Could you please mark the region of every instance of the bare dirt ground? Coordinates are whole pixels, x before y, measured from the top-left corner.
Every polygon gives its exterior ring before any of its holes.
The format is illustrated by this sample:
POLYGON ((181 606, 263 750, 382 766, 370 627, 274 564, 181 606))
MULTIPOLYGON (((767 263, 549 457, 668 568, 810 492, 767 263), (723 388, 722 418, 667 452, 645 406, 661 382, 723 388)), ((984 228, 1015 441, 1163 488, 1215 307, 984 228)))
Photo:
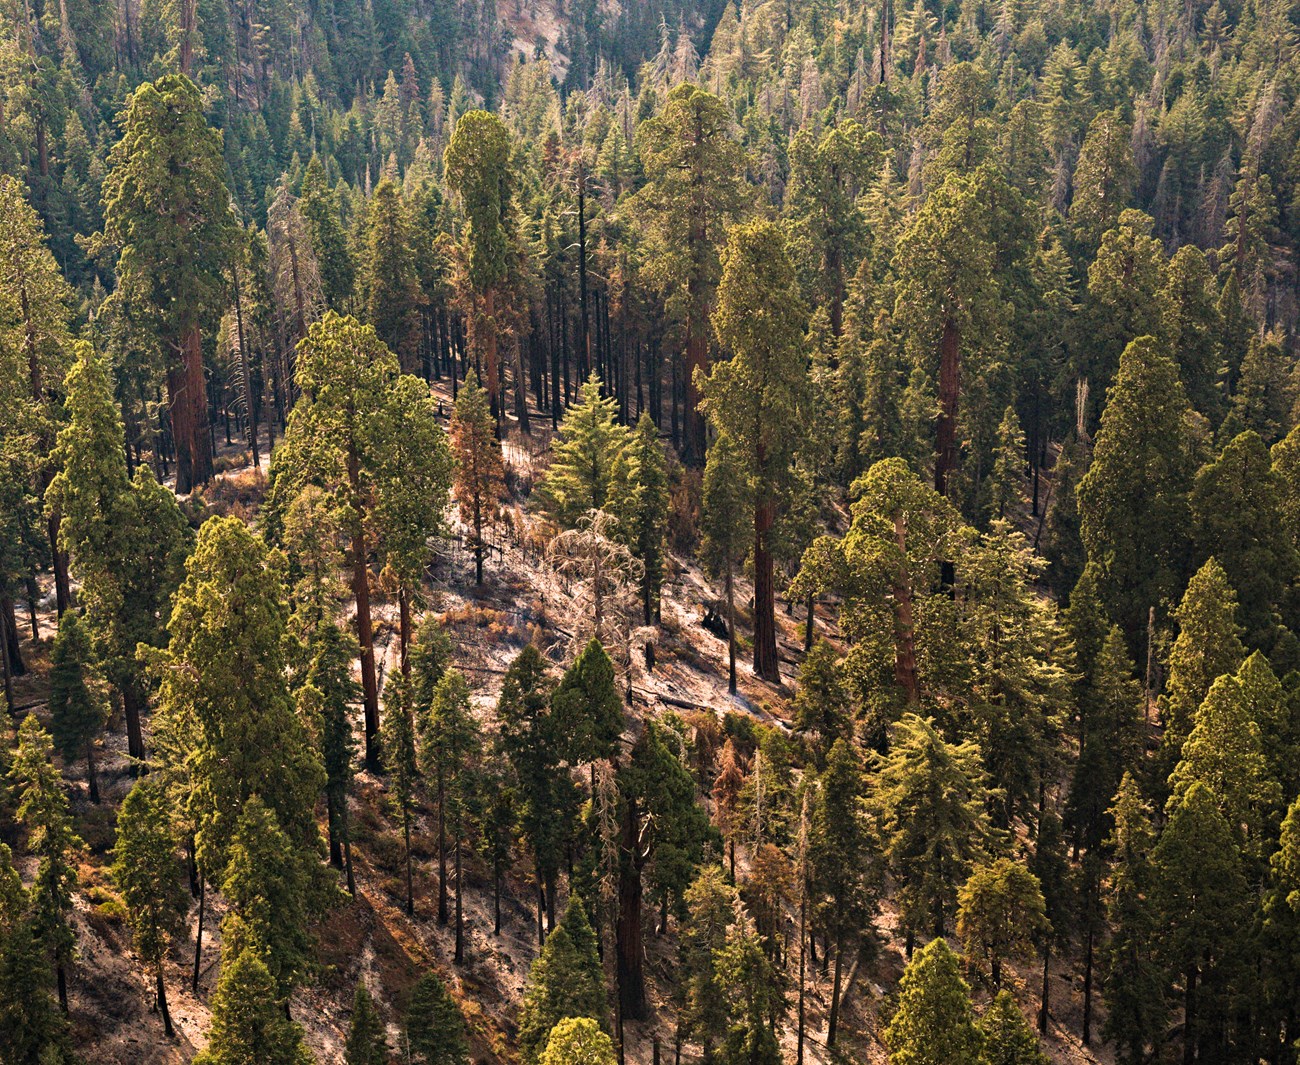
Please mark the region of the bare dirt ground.
MULTIPOLYGON (((418 817, 414 839, 416 916, 406 916, 398 828, 387 812, 383 781, 363 772, 352 799, 357 898, 342 893, 318 929, 321 965, 313 983, 295 994, 291 1007, 320 1063, 341 1062, 355 982, 363 977, 380 1002, 394 1049, 400 1044, 399 1009, 409 988, 427 967, 440 972, 464 1010, 475 1062, 513 1061, 512 1037, 527 970, 537 951, 532 883, 523 864, 509 872, 500 937, 492 934, 491 872, 473 858, 466 865, 467 965, 452 966, 453 931, 436 920, 437 872, 435 827, 427 809, 418 817)), ((112 722, 100 750, 102 805, 94 808, 85 797, 84 765, 65 766, 85 847, 76 915, 79 954, 70 981, 72 1020, 81 1054, 94 1065, 150 1065, 188 1061, 205 1043, 211 995, 219 974, 221 901, 210 894, 198 991, 192 992, 195 916, 187 936, 174 943, 165 971, 176 1040, 165 1040, 150 984, 141 972, 108 877, 115 808, 131 784, 120 722, 112 722)), ((425 609, 441 617, 455 643, 455 662, 470 678, 487 729, 505 668, 526 642, 532 641, 560 667, 590 630, 582 608, 545 560, 536 522, 516 497, 488 560, 484 586, 473 583, 473 560, 454 524, 430 568, 425 609)), ((757 680, 741 654, 738 695, 726 691, 727 645, 700 625, 705 605, 718 605, 720 592, 695 565, 674 556, 665 582, 655 668, 648 671, 642 654, 620 655, 622 668, 631 671, 633 713, 644 716, 696 708, 720 715, 730 709, 774 725, 786 721, 792 680, 802 655, 804 610, 777 610, 783 683, 779 688, 757 680)), ((876 1018, 905 965, 894 910, 887 902, 877 920, 878 949, 853 966, 844 999, 842 1049, 858 1062, 884 1062, 876 1018)), ((669 1002, 675 962, 675 925, 666 937, 645 936, 652 1018, 624 1027, 625 1061, 649 1065, 656 1040, 671 1061, 674 1027, 669 1002)), ((1053 966, 1052 1020, 1045 1046, 1054 1063, 1110 1062, 1112 1058, 1080 1046, 1082 983, 1078 959, 1069 958, 1053 966)), ((56 621, 48 588, 37 615, 42 639, 35 644, 24 625, 23 653, 31 669, 14 684, 20 712, 45 713, 47 654, 56 621)), ((224 450, 221 477, 207 498, 214 507, 253 516, 263 481, 242 465, 248 458, 235 445, 224 450)), ((504 447, 513 485, 528 486, 545 466, 550 422, 538 415, 532 439, 512 430, 504 447)), ((810 1062, 830 1061, 824 1043, 830 979, 812 970, 808 990, 810 1062)), ((397 667, 396 605, 378 602, 376 647, 382 676, 397 667)), ((1012 965, 1007 981, 1028 1016, 1037 1013, 1040 967, 1031 961, 1022 970, 1012 965)), ((818 609, 817 632, 834 639, 833 616, 818 609)), ((739 605, 751 594, 742 577, 736 592, 739 605)), ((784 1041, 793 1061, 793 1035, 788 1024, 784 1041)), ((697 1061, 698 1048, 687 1045, 681 1057, 697 1061)), ((977 1003, 988 998, 977 985, 977 1003)))

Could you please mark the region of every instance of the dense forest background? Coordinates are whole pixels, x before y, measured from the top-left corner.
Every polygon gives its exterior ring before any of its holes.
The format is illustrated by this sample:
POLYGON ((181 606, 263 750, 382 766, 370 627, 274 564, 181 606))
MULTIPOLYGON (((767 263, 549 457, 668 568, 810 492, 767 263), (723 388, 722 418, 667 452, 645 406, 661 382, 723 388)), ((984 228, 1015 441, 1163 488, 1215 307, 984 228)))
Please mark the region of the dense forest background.
POLYGON ((0 10, 0 641, 11 738, 0 754, 0 1062, 437 1063, 776 1065, 780 1061, 1038 1065, 1045 1061, 1296 1065, 1300 1039, 1300 6, 1286 0, 707 3, 580 0, 8 0, 0 10))

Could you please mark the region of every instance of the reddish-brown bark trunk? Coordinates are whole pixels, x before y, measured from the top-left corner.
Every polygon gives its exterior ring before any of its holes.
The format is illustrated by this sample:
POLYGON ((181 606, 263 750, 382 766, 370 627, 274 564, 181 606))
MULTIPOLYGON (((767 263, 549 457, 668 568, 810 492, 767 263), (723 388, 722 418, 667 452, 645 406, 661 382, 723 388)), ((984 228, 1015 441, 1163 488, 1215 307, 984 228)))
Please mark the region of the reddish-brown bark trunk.
POLYGON ((919 686, 916 669, 912 591, 910 575, 906 562, 906 515, 898 515, 894 521, 896 542, 902 556, 892 586, 895 617, 895 672, 896 680, 904 692, 908 705, 916 705, 919 701, 919 686))
POLYGON ((960 395, 960 332, 957 323, 950 317, 945 320, 941 338, 939 384, 940 412, 937 419, 934 482, 936 491, 942 495, 946 494, 948 477, 955 465, 957 420, 960 395))
POLYGON ((770 499, 761 498, 755 505, 754 518, 754 670, 758 676, 772 683, 779 683, 780 679, 776 642, 773 570, 773 562, 768 541, 775 519, 775 507, 770 499))
POLYGON ((201 337, 197 324, 183 335, 178 360, 167 370, 168 394, 177 464, 176 491, 182 495, 209 481, 212 475, 212 455, 208 431, 207 402, 202 359, 201 337))

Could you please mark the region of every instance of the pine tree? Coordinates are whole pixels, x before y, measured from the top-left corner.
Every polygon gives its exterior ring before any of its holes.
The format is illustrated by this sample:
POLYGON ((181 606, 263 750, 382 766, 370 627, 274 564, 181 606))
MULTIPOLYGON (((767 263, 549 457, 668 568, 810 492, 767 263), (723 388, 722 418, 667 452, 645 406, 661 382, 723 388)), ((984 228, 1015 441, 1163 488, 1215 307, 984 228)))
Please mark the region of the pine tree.
POLYGON ((660 113, 637 126, 636 150, 647 181, 629 204, 646 246, 646 278, 681 320, 685 333, 683 376, 685 383, 685 454, 687 463, 698 467, 705 458, 704 418, 698 407, 703 377, 709 370, 709 322, 721 273, 719 254, 726 225, 744 213, 746 197, 742 179, 744 148, 732 137, 733 113, 718 97, 690 83, 676 85, 669 93, 660 113))
POLYGON ((352 1014, 344 1050, 344 1065, 386 1065, 388 1058, 388 1049, 385 1028, 374 1001, 363 980, 359 980, 354 993, 352 1014))
POLYGON ((713 323, 720 343, 733 354, 729 361, 718 363, 702 385, 701 409, 718 429, 733 441, 744 458, 753 500, 754 630, 754 668, 756 675, 771 682, 779 682, 774 605, 773 538, 808 397, 808 386, 803 339, 806 317, 781 230, 774 222, 758 221, 733 228, 726 248, 713 323))
POLYGON ((1203 466, 1197 474, 1191 496, 1193 550, 1198 563, 1213 557, 1223 568, 1226 578, 1239 597, 1238 619, 1244 629, 1244 641, 1249 648, 1270 650, 1276 637, 1278 622, 1277 612, 1286 588, 1291 584, 1300 568, 1300 561, 1289 539, 1279 506, 1285 490, 1273 471, 1269 449, 1257 434, 1248 430, 1230 441, 1216 460, 1203 466))
POLYGON ((611 509, 615 485, 615 474, 629 441, 628 431, 617 423, 617 401, 612 397, 602 397, 600 380, 593 374, 580 386, 578 402, 568 409, 560 427, 560 439, 553 445, 551 464, 536 490, 542 505, 561 528, 572 528, 589 511, 611 509))
POLYGON ((274 981, 278 1000, 285 1000, 312 970, 314 941, 308 927, 315 910, 313 856, 302 852, 285 833, 272 810, 255 794, 244 805, 229 846, 229 859, 219 883, 230 908, 222 924, 224 949, 235 955, 247 948, 263 962, 274 981))
POLYGON ((549 705, 552 688, 541 654, 529 643, 507 669, 497 707, 497 715, 500 725, 499 743, 514 772, 517 783, 515 815, 532 855, 538 894, 538 932, 541 939, 543 907, 553 926, 555 887, 572 814, 572 783, 559 767, 558 736, 549 705))
POLYGON ((89 797, 92 803, 98 804, 100 799, 95 770, 94 745, 107 717, 106 708, 88 675, 90 667, 91 651, 88 635, 76 613, 64 613, 51 653, 50 691, 49 704, 53 737, 66 762, 82 756, 86 759, 89 797))
POLYGON ((601 643, 593 637, 575 659, 552 693, 551 710, 556 735, 562 746, 563 759, 573 765, 586 764, 616 757, 625 722, 622 698, 618 690, 613 664, 601 643))
POLYGON ((735 695, 737 685, 734 586, 734 568, 745 556, 749 513, 752 509, 749 483, 744 474, 737 446, 724 434, 719 434, 709 449, 704 471, 701 524, 702 540, 701 558, 713 573, 723 575, 728 617, 729 691, 735 695))
POLYGON ((852 697, 844 676, 841 662, 834 648, 824 640, 819 640, 810 649, 800 667, 793 705, 792 729, 810 746, 814 764, 820 769, 825 767, 827 753, 837 740, 852 740, 853 710, 852 697))
POLYGON ((1239 988, 1242 922, 1247 919, 1247 887, 1231 828, 1218 809, 1215 794, 1203 784, 1196 782, 1171 809, 1168 823, 1151 856, 1154 870, 1152 894, 1157 925, 1162 931, 1157 946, 1157 956, 1164 966, 1167 982, 1181 989, 1183 1009, 1183 1044, 1185 1057, 1195 1060, 1200 1050, 1211 1051, 1230 1014, 1239 988))
POLYGON ((842 738, 831 747, 826 768, 818 780, 808 841, 816 915, 834 945, 833 978, 826 1045, 834 1047, 837 1035, 844 959, 873 918, 882 877, 879 844, 863 814, 865 787, 862 777, 860 754, 842 738))
POLYGON ((1027 955, 1034 939, 1050 932, 1041 887, 1036 876, 1021 864, 1007 858, 1000 858, 991 864, 977 868, 960 889, 958 897, 957 932, 968 955, 981 957, 987 964, 995 992, 1001 989, 1002 961, 1007 958, 1027 955))
POLYGON ((121 249, 116 271, 123 295, 131 301, 133 319, 148 330, 166 353, 171 428, 177 455, 177 489, 183 495, 212 477, 212 455, 208 432, 207 392, 204 380, 201 327, 204 315, 225 293, 223 270, 236 233, 225 178, 221 133, 206 125, 202 95, 184 73, 169 74, 140 86, 128 99, 122 122, 122 137, 112 147, 104 189, 105 239, 121 249))
MULTIPOLYGON (((498 116, 482 110, 470 110, 460 117, 443 156, 447 183, 460 202, 468 223, 465 234, 468 286, 475 304, 475 312, 485 319, 483 350, 486 388, 491 402, 495 406, 501 393, 496 317, 505 308, 497 308, 510 270, 513 238, 515 181, 510 163, 511 139, 507 127, 498 116)), ((517 397, 522 396, 523 381, 516 381, 517 397)))
POLYGON ((1092 259, 1105 233, 1113 227, 1130 196, 1135 177, 1130 144, 1130 131, 1117 111, 1101 111, 1093 118, 1084 140, 1074 178, 1074 194, 1070 207, 1069 218, 1077 248, 1076 262, 1085 263, 1092 259))
POLYGON ((303 394, 293 409, 283 442, 273 455, 269 504, 273 520, 307 484, 315 484, 334 496, 343 513, 360 660, 365 720, 365 757, 370 768, 378 767, 379 700, 371 621, 369 561, 374 530, 371 514, 375 496, 384 478, 384 465, 395 434, 403 431, 402 420, 393 406, 394 387, 399 376, 398 361, 370 327, 329 312, 312 325, 296 352, 295 379, 303 394))
POLYGON ((460 1011, 440 978, 430 970, 422 976, 413 990, 406 1010, 404 1026, 405 1050, 412 1065, 468 1065, 469 1058, 463 1018, 460 1011))
POLYGON ((313 636, 310 647, 311 659, 305 683, 296 694, 299 715, 305 720, 318 720, 325 784, 329 852, 331 864, 345 871, 350 892, 354 892, 348 807, 348 798, 352 782, 355 745, 353 738, 351 703, 357 690, 349 669, 354 653, 354 642, 333 622, 320 627, 313 636))
POLYGON ((642 592, 644 622, 648 625, 659 620, 660 596, 665 570, 664 545, 668 522, 670 497, 666 456, 659 440, 659 431, 648 411, 643 411, 634 431, 629 434, 614 477, 617 499, 613 507, 619 519, 621 535, 643 567, 642 592))
POLYGON ((1260 725, 1252 716, 1240 682, 1234 675, 1223 675, 1215 681, 1196 715, 1195 723, 1182 748, 1181 757, 1169 779, 1170 803, 1176 805, 1184 801, 1190 788, 1198 784, 1208 787, 1217 799, 1219 810, 1233 832, 1235 851, 1263 861, 1283 796, 1278 781, 1271 776, 1260 725))
POLYGON ((561 1020, 571 1017, 585 1017, 604 1025, 606 996, 603 971, 596 948, 596 938, 588 920, 584 903, 574 895, 559 925, 549 937, 530 969, 519 1021, 519 1046, 524 1062, 531 1063, 538 1061, 554 1028, 561 1020))
POLYGON ((7 845, 0 843, 0 1045, 6 1049, 6 1065, 11 1061, 16 1065, 70 1065, 74 1059, 69 1052, 67 1022, 57 1006, 51 991, 53 976, 50 963, 31 913, 31 898, 12 862, 12 853, 7 845))
POLYGON ((1116 1047, 1118 1059, 1126 1065, 1136 1065, 1147 1060, 1147 1047, 1158 1042, 1164 1027, 1167 1005, 1156 952, 1160 929, 1152 898, 1154 869, 1151 856, 1156 843, 1151 812, 1132 775, 1126 772, 1110 812, 1114 827, 1107 843, 1113 858, 1113 869, 1105 894, 1106 916, 1114 931, 1102 954, 1103 994, 1108 1010, 1102 1036, 1116 1047))
POLYGON ((1267 993, 1267 1009, 1275 1025, 1281 1022, 1289 1038, 1300 1010, 1297 991, 1300 986, 1300 797, 1291 806, 1282 824, 1279 844, 1270 861, 1270 868, 1262 899, 1263 935, 1265 958, 1264 982, 1267 993))
POLYGON ((718 1065, 782 1065, 782 1057, 773 1022, 783 1005, 778 970, 766 952, 750 918, 742 909, 738 911, 716 960, 717 977, 727 1006, 728 1022, 725 1040, 717 1056, 718 1065))
POLYGON ((679 993, 681 998, 680 1021, 684 1035, 701 1043, 704 1062, 714 1061, 715 1038, 726 1030, 728 1009, 723 987, 718 977, 718 963, 725 947, 728 931, 735 919, 738 901, 735 889, 727 881, 724 871, 718 866, 705 866, 686 892, 687 917, 679 943, 679 993))
POLYGON ((53 743, 34 715, 27 716, 18 730, 18 744, 10 770, 10 778, 18 799, 17 819, 28 830, 28 850, 39 862, 31 894, 33 933, 55 970, 60 1004, 65 1014, 68 1010, 66 978, 77 939, 70 918, 78 875, 72 859, 82 843, 74 830, 61 777, 52 762, 53 743))
POLYGON ((456 460, 454 487, 461 522, 472 528, 476 583, 482 583, 485 547, 484 530, 496 525, 500 518, 500 505, 506 493, 501 454, 497 443, 487 395, 479 385, 476 376, 471 376, 462 385, 453 410, 450 430, 451 444, 456 460))
POLYGON ((988 510, 993 518, 1005 518, 1009 507, 1019 502, 1022 494, 1022 473, 1025 462, 1025 440, 1014 406, 1008 406, 998 428, 997 441, 994 450, 994 464, 990 480, 988 510))
POLYGON ((1207 257, 1197 246, 1189 244, 1180 248, 1169 261, 1158 303, 1161 319, 1162 334, 1177 358, 1184 387, 1193 406, 1216 424, 1224 414, 1220 378, 1223 356, 1220 344, 1221 325, 1217 305, 1218 294, 1207 257))
POLYGON ((437 683, 429 707, 419 707, 419 762, 424 775, 433 778, 438 815, 439 890, 438 921, 445 925, 448 921, 447 892, 447 830, 450 825, 456 862, 456 962, 463 961, 461 852, 465 837, 467 814, 474 801, 476 758, 481 752, 477 726, 471 712, 469 683, 459 671, 450 668, 437 683))
POLYGON ((1276 332, 1262 336, 1252 335, 1248 341, 1231 396, 1230 408, 1220 430, 1226 437, 1250 430, 1260 435, 1266 443, 1272 444, 1283 436, 1292 418, 1293 403, 1296 397, 1296 386, 1281 338, 1276 332))
POLYGON ((313 1059, 304 1044, 301 1027, 287 1018, 283 1009, 278 1003, 275 981, 254 950, 246 948, 222 965, 221 977, 212 999, 212 1019, 207 1048, 194 1059, 194 1065, 249 1065, 252 1061, 262 1065, 310 1065, 313 1059))
POLYGON ((389 779, 389 802, 400 823, 402 834, 406 889, 406 913, 414 916, 413 863, 411 849, 411 829, 417 807, 417 789, 419 781, 414 715, 409 678, 399 675, 389 678, 385 688, 385 717, 381 738, 384 762, 389 779))
POLYGON ((1081 743, 1068 798, 1067 815, 1077 850, 1081 846, 1092 852, 1101 846, 1108 832, 1107 813, 1123 775, 1137 763, 1142 749, 1142 690, 1133 675, 1133 664, 1118 626, 1112 626, 1096 658, 1080 694, 1079 708, 1081 743))
POLYGON ((875 798, 881 812, 886 858, 897 882, 901 919, 910 939, 917 932, 929 930, 942 937, 956 908, 956 885, 964 881, 992 842, 978 748, 968 742, 956 746, 946 743, 929 720, 906 713, 891 732, 891 751, 880 767, 875 798))
POLYGON ((360 282, 365 296, 366 318, 386 345, 397 355, 404 372, 413 373, 417 370, 417 358, 420 335, 418 304, 420 293, 413 261, 413 239, 406 205, 398 188, 391 181, 384 180, 376 187, 367 207, 367 228, 360 282))
POLYGON ((347 240, 340 221, 337 197, 326 181, 325 170, 319 155, 313 154, 304 173, 299 204, 318 266, 323 295, 328 307, 340 313, 345 311, 352 295, 355 271, 347 240))
POLYGON ((1010 992, 1004 990, 999 992, 980 1020, 979 1027, 982 1043, 979 1065, 1048 1065, 1049 1060, 1040 1048, 1038 1039, 1026 1021, 1010 992))
POLYGON ((1237 669, 1246 655, 1236 618, 1238 606, 1237 596, 1217 560, 1210 558, 1193 576, 1174 615, 1179 625, 1179 633, 1170 651, 1166 689, 1160 703, 1161 716, 1165 729, 1154 772, 1157 780, 1163 782, 1169 775, 1181 754, 1183 744, 1193 728, 1195 715, 1216 679, 1237 669))
POLYGON ((1189 408, 1173 362, 1154 338, 1144 337, 1133 341, 1125 350, 1102 417, 1092 464, 1078 487, 1082 537, 1090 560, 1099 566, 1100 590, 1111 617, 1122 626, 1132 653, 1138 650, 1151 606, 1161 618, 1180 587, 1187 563, 1188 498, 1193 472, 1184 424, 1189 408))
POLYGON ((372 517, 378 528, 377 544, 383 568, 381 576, 396 587, 399 611, 399 647, 401 672, 409 673, 413 610, 422 604, 424 581, 431 555, 430 542, 445 531, 444 518, 452 482, 453 459, 443 430, 437 423, 437 407, 424 380, 404 374, 392 385, 378 428, 388 443, 381 451, 372 517))
POLYGON ((59 470, 45 495, 48 509, 61 513, 60 545, 70 553, 94 653, 123 702, 130 757, 139 760, 145 756, 141 718, 146 698, 136 651, 140 643, 154 648, 164 643, 172 597, 184 574, 184 559, 190 545, 190 533, 172 491, 157 483, 144 465, 128 480, 122 444, 123 432, 107 361, 87 343, 76 345, 74 362, 65 383, 67 422, 60 432, 55 457, 59 470))
POLYGON ((976 1026, 967 986, 960 976, 957 957, 940 936, 915 954, 905 970, 899 985, 899 1006, 884 1033, 884 1041, 889 1051, 890 1065, 980 1065, 980 1036, 976 1026))
POLYGON ((540 1065, 615 1065, 616 1057, 611 1039, 592 1019, 584 1018, 564 1018, 554 1028, 539 1059, 540 1065))
POLYGON ((166 791, 155 775, 138 780, 123 802, 118 818, 112 876, 126 906, 137 956, 153 971, 158 1009, 162 1016, 165 1035, 172 1038, 173 1028, 167 1001, 163 967, 172 938, 182 930, 189 900, 183 884, 170 804, 166 791))

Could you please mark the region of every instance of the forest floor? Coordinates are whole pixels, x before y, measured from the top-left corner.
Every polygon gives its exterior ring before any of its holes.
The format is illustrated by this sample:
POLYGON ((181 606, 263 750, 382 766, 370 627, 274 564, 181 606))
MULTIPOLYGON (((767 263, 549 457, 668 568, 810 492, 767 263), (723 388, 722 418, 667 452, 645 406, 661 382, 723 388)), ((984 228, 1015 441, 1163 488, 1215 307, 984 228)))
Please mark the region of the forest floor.
MULTIPOLYGON (((466 965, 452 966, 453 929, 437 923, 437 828, 427 808, 417 818, 414 842, 416 915, 406 916, 400 837, 386 806, 384 780, 361 772, 351 804, 357 897, 343 894, 319 926, 320 967, 312 984, 293 995, 292 1008, 319 1063, 340 1063, 356 981, 364 975, 390 1024, 390 1045, 398 1047, 398 1005, 423 970, 432 967, 444 977, 465 1013, 474 1062, 511 1062, 515 1020, 530 963, 538 951, 533 884, 522 861, 506 877, 501 935, 494 935, 491 871, 472 855, 465 865, 466 965)), ((211 996, 219 972, 221 904, 209 894, 197 994, 192 992, 196 919, 173 946, 164 972, 177 1039, 165 1040, 149 982, 139 968, 108 874, 115 810, 131 784, 121 724, 114 721, 102 741, 99 770, 103 804, 94 807, 86 799, 84 765, 69 766, 77 824, 85 844, 76 914, 79 953, 70 978, 71 1009, 78 1050, 92 1065, 150 1065, 188 1061, 204 1044, 211 996)), ((587 608, 546 562, 540 530, 521 499, 547 462, 550 420, 536 414, 531 438, 511 429, 504 445, 513 497, 505 524, 487 561, 483 586, 475 586, 473 559, 455 528, 430 569, 425 609, 441 617, 454 641, 454 663, 467 674, 480 707, 494 705, 506 665, 531 640, 558 666, 571 657, 574 643, 590 635, 587 608)), ((658 630, 631 629, 632 652, 617 656, 638 718, 666 712, 722 714, 729 710, 786 727, 792 679, 803 654, 805 611, 777 609, 783 685, 770 685, 755 678, 742 650, 738 655, 738 694, 727 691, 727 644, 701 625, 705 607, 720 608, 719 589, 692 563, 674 553, 667 570, 658 630), (639 646, 650 636, 655 641, 655 666, 648 670, 639 646)), ((843 1001, 841 1047, 857 1062, 884 1062, 878 1019, 906 963, 895 911, 888 899, 876 921, 877 948, 851 965, 843 1001)), ((645 937, 651 1016, 623 1029, 626 1062, 650 1065, 658 1042, 665 1065, 673 1060, 675 1023, 671 1006, 676 949, 675 921, 666 935, 645 937)), ((1111 1056, 1080 1046, 1083 981, 1078 957, 1066 956, 1052 965, 1052 1023, 1043 1047, 1059 1065, 1110 1064, 1111 1056)), ((247 465, 247 454, 234 445, 222 449, 219 480, 205 496, 209 509, 254 517, 265 479, 247 465)), ((44 715, 49 641, 56 623, 48 587, 38 609, 39 641, 24 627, 23 653, 30 671, 14 683, 18 707, 44 715)), ((830 980, 809 968, 807 1060, 816 1064, 831 1060, 824 1043, 830 980)), ((380 600, 376 607, 376 651, 382 677, 397 666, 396 605, 380 600)), ((1038 1010, 1042 963, 1012 965, 1004 979, 1029 1017, 1038 1010)), ((817 609, 817 633, 834 639, 833 613, 817 609)), ((787 1058, 794 1058, 793 1025, 785 1025, 787 1058)), ((742 577, 735 597, 740 608, 751 592, 742 577)), ((686 1045, 681 1060, 698 1061, 699 1047, 686 1045)), ((989 997, 972 973, 979 1006, 989 997)), ((743 610, 738 632, 749 632, 743 610)))

